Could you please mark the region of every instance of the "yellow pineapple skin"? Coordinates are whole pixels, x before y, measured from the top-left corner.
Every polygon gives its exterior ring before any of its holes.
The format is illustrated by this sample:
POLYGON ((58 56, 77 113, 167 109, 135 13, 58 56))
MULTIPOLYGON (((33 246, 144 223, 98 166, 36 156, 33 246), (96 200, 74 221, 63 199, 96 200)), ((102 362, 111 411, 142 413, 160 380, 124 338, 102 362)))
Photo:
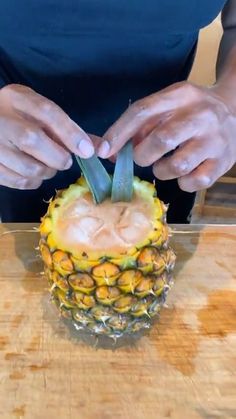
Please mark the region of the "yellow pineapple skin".
POLYGON ((156 196, 156 191, 154 185, 136 178, 134 180, 134 188, 137 193, 141 193, 148 198, 154 210, 153 230, 139 243, 121 254, 108 251, 98 255, 94 251, 86 252, 79 250, 75 253, 72 253, 58 242, 55 233, 55 221, 62 206, 79 196, 89 192, 85 179, 81 177, 77 182, 66 190, 60 191, 50 203, 46 215, 42 218, 40 228, 40 251, 45 267, 45 273, 49 283, 52 297, 64 317, 71 319, 78 329, 85 329, 92 333, 105 335, 115 338, 119 337, 126 333, 133 333, 150 326, 151 320, 159 311, 165 300, 172 278, 172 273, 175 261, 175 254, 169 246, 169 230, 166 220, 166 207, 156 196))

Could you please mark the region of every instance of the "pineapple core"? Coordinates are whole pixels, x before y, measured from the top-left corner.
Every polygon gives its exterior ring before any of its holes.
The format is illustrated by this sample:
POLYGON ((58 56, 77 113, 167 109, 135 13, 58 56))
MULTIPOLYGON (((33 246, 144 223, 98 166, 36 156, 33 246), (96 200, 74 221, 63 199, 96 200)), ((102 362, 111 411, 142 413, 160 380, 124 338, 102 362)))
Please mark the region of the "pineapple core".
POLYGON ((61 208, 59 217, 57 218, 56 233, 57 237, 61 244, 72 252, 82 248, 84 252, 93 250, 103 253, 107 249, 120 252, 125 251, 143 241, 153 229, 154 221, 154 213, 152 205, 142 197, 135 194, 132 202, 127 202, 112 203, 110 199, 105 200, 102 204, 98 205, 94 204, 90 193, 86 193, 61 208))

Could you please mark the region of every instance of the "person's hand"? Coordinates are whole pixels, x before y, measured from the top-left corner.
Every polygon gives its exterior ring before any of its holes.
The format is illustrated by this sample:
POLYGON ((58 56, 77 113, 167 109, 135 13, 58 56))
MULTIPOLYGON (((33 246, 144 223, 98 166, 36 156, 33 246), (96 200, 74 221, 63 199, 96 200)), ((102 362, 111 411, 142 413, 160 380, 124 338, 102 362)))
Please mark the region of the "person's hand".
POLYGON ((29 88, 21 85, 8 85, 0 90, 0 185, 20 189, 35 189, 39 187, 44 180, 53 177, 58 170, 67 170, 72 164, 71 152, 81 157, 87 158, 92 156, 94 152, 94 147, 92 142, 88 135, 74 122, 65 114, 61 108, 51 101, 38 94, 29 88))
POLYGON ((162 180, 178 178, 179 187, 186 191, 193 192, 210 186, 233 166, 236 161, 236 110, 231 109, 227 101, 222 94, 222 85, 218 90, 218 86, 208 88, 198 87, 187 82, 183 82, 171 86, 164 90, 147 97, 132 104, 114 125, 104 134, 104 141, 98 149, 98 155, 103 158, 108 158, 117 153, 126 142, 132 138, 135 144, 134 159, 137 164, 142 167, 153 165, 153 172, 156 177, 162 180))

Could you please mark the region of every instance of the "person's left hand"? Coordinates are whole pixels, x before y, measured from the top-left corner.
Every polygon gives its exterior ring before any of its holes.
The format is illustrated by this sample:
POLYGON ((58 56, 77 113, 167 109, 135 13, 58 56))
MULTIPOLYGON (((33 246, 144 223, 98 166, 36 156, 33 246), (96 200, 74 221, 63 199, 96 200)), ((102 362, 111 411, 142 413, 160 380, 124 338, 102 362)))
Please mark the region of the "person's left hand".
POLYGON ((104 140, 98 150, 98 155, 103 158, 108 158, 117 153, 128 140, 132 138, 135 146, 134 153, 134 159, 137 164, 144 167, 154 164, 153 169, 154 175, 161 180, 165 180, 177 178, 181 189, 190 192, 196 191, 210 186, 233 166, 236 161, 236 110, 231 109, 227 101, 222 94, 222 89, 218 90, 217 86, 209 88, 199 87, 187 82, 181 82, 132 104, 114 125, 105 133, 104 140), (173 154, 165 155, 174 150, 173 154))

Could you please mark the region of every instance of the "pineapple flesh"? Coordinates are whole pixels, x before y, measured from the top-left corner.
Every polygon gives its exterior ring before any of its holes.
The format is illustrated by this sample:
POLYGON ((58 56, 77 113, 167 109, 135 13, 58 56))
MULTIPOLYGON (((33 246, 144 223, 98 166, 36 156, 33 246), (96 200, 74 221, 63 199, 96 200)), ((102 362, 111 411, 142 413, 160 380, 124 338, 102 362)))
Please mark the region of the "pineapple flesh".
POLYGON ((166 298, 170 283, 176 255, 169 246, 169 231, 166 221, 166 207, 157 197, 154 185, 134 177, 133 184, 133 198, 131 202, 122 202, 112 203, 109 198, 99 205, 94 204, 90 190, 83 176, 82 177, 66 190, 60 191, 54 200, 50 202, 47 214, 43 217, 40 228, 40 249, 45 268, 45 273, 49 282, 51 295, 63 316, 72 320, 77 329, 84 329, 98 335, 105 335, 116 338, 126 333, 136 332, 143 328, 149 327, 152 318, 158 313, 166 298))

